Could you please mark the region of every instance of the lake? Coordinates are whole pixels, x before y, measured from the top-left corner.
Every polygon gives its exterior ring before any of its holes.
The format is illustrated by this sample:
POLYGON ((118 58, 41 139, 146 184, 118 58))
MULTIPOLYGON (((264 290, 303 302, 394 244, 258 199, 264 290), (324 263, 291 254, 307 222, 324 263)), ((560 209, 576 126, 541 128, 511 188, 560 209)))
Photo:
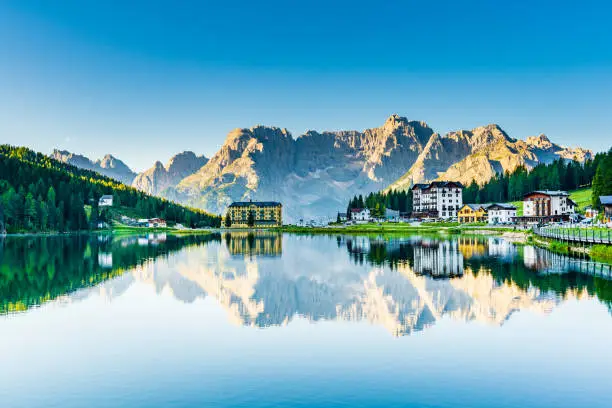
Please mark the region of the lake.
POLYGON ((529 246, 516 246, 498 237, 373 236, 305 235, 236 232, 198 236, 147 235, 135 236, 85 235, 65 237, 7 237, 0 240, 0 407, 371 407, 376 406, 461 407, 609 407, 612 394, 607 370, 612 364, 612 277, 608 266, 565 257, 529 246))

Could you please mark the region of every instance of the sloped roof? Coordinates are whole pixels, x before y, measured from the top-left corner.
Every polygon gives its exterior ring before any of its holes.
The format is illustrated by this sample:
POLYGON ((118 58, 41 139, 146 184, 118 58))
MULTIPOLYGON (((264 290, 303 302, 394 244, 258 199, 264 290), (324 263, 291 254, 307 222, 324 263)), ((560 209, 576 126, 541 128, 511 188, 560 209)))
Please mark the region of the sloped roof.
POLYGON ((104 195, 99 198, 101 199, 111 199, 114 197, 111 195, 104 195))
POLYGON ((463 209, 466 205, 467 206, 474 211, 477 211, 482 208, 483 209, 487 212, 487 208, 491 205, 489 204, 464 204, 464 207, 462 207, 463 209))
POLYGON ((612 205, 612 195, 608 195, 610 196, 600 196, 599 199, 602 205, 612 205))
POLYGON ((434 181, 428 184, 419 183, 415 184, 412 188, 412 190, 417 189, 425 190, 426 189, 434 187, 441 188, 447 187, 451 188, 455 187, 456 188, 464 188, 464 187, 460 182, 450 181, 434 181))
POLYGON ((570 195, 566 192, 568 191, 554 190, 538 190, 525 194, 524 197, 525 197, 529 196, 533 194, 541 194, 551 196, 568 196, 570 195))
POLYGON ((493 203, 488 206, 489 209, 497 207, 498 208, 508 210, 516 210, 517 208, 517 207, 509 203, 493 203))

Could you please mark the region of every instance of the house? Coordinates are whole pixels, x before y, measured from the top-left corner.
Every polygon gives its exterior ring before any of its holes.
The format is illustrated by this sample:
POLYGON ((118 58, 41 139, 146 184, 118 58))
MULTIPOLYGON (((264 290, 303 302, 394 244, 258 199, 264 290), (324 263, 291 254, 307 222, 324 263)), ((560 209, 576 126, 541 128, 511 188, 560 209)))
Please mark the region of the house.
POLYGON ((282 226, 282 204, 278 202, 267 201, 261 202, 247 201, 249 202, 233 202, 228 209, 228 213, 231 219, 231 227, 249 227, 249 214, 252 214, 253 226, 258 227, 277 227, 282 226))
POLYGON ((487 222, 488 218, 488 209, 489 204, 464 204, 458 212, 458 221, 461 223, 487 222))
POLYGON ((385 219, 388 221, 395 222, 399 222, 400 218, 400 212, 399 210, 385 209, 385 219))
POLYGON ((599 211, 591 206, 587 206, 586 208, 585 206, 585 217, 590 219, 594 219, 598 217, 599 211))
POLYGON ((545 190, 543 191, 536 191, 526 194, 523 199, 524 205, 524 216, 546 217, 558 215, 565 215, 574 214, 576 205, 569 197, 569 194, 564 191, 553 191, 545 190))
POLYGON ((540 191, 534 191, 524 195, 523 202, 523 217, 515 217, 514 221, 526 223, 538 223, 556 221, 568 221, 575 212, 576 204, 569 198, 569 194, 563 191, 538 190, 540 191))
POLYGON ((113 206, 113 196, 111 195, 104 195, 100 197, 98 204, 99 207, 104 207, 108 206, 109 207, 113 206))
POLYGON ((166 222, 164 219, 158 218, 153 218, 148 220, 148 227, 151 228, 166 228, 167 226, 166 222))
POLYGON ((347 221, 347 213, 345 212, 338 212, 337 215, 337 220, 342 223, 347 221))
POLYGON ((349 211, 351 211, 351 220, 356 221, 366 221, 366 222, 371 220, 371 216, 370 211, 368 208, 353 208, 349 211))
POLYGON ((444 181, 435 181, 428 184, 416 184, 412 187, 413 199, 413 218, 442 218, 446 219, 456 217, 459 209, 463 206, 462 195, 463 186, 460 182, 444 181))
POLYGON ((488 218, 488 224, 504 224, 513 222, 513 221, 517 214, 517 209, 514 205, 505 203, 495 203, 487 206, 488 218))
POLYGON ((599 199, 604 209, 604 215, 603 219, 604 223, 608 223, 612 222, 612 196, 600 196, 599 199))

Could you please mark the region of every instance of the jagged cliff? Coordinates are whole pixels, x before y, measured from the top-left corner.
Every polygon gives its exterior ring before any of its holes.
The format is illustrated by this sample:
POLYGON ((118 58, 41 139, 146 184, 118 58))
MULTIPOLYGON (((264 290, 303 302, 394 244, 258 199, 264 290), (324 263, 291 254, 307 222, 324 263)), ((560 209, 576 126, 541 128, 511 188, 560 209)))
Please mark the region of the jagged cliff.
POLYGON ((357 193, 365 193, 382 189, 405 172, 417 158, 433 134, 432 129, 422 122, 409 121, 397 115, 392 115, 383 126, 361 132, 355 131, 321 132, 309 131, 295 139, 286 129, 259 126, 248 129, 237 129, 229 133, 223 146, 202 169, 182 181, 171 194, 171 198, 221 213, 232 201, 248 199, 277 200, 283 202, 286 215, 291 219, 330 214, 345 207, 347 198, 357 193))
POLYGON ((120 180, 133 181, 133 186, 142 190, 217 213, 223 212, 232 201, 247 200, 276 200, 284 204, 285 221, 295 221, 301 218, 330 217, 346 207, 347 200, 353 196, 386 189, 408 189, 414 184, 438 179, 459 181, 468 185, 473 179, 482 184, 499 172, 511 171, 521 164, 529 168, 541 163, 548 163, 559 158, 583 161, 593 155, 590 151, 580 148, 567 148, 553 143, 544 135, 535 136, 522 140, 512 138, 498 125, 492 124, 469 130, 459 130, 440 135, 423 122, 409 120, 394 114, 389 117, 381 127, 357 131, 309 131, 295 138, 285 129, 262 126, 231 131, 217 153, 209 160, 190 152, 181 153, 164 165, 160 162, 136 177, 123 163, 111 156, 95 163, 84 157, 65 152, 54 151, 54 157, 78 166, 95 170, 120 180))
POLYGON ((176 155, 171 158, 165 166, 159 160, 149 169, 137 175, 132 184, 132 186, 150 194, 158 195, 162 195, 166 189, 175 186, 184 178, 194 173, 207 163, 208 159, 203 156, 198 156, 189 150, 176 155))
POLYGON ((529 137, 524 141, 511 138, 497 125, 491 124, 486 126, 476 128, 470 131, 462 130, 451 132, 444 136, 434 135, 424 150, 409 171, 388 187, 390 189, 406 189, 415 183, 419 183, 435 180, 450 180, 459 181, 467 185, 474 180, 481 185, 498 173, 515 170, 519 165, 531 168, 540 163, 549 163, 559 158, 582 161, 592 157, 591 151, 580 148, 566 148, 553 143, 544 135, 529 137))
POLYGON ((101 159, 93 161, 86 157, 63 150, 54 149, 50 157, 61 162, 67 163, 83 169, 92 170, 126 184, 130 184, 136 175, 124 162, 109 154, 106 155, 101 159))

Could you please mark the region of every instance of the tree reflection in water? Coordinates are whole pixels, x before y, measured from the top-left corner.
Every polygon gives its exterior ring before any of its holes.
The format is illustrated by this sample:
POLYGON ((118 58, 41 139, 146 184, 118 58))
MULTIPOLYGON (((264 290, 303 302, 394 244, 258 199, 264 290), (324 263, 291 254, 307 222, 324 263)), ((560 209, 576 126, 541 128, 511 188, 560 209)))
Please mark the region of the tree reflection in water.
POLYGON ((612 303, 612 284, 609 280, 584 268, 584 263, 536 248, 516 246, 500 238, 482 237, 377 237, 285 235, 271 232, 232 232, 199 236, 150 235, 117 237, 103 235, 59 237, 8 237, 0 245, 0 279, 1 313, 21 311, 68 294, 74 299, 89 296, 90 290, 77 289, 98 287, 109 296, 121 296, 134 281, 152 283, 159 294, 168 285, 174 297, 186 303, 209 295, 225 308, 232 319, 249 326, 263 327, 288 324, 296 315, 312 320, 366 320, 384 326, 395 335, 404 335, 427 328, 444 316, 467 321, 476 320, 502 325, 515 310, 528 309, 547 313, 565 299, 592 295, 610 307, 612 303))

